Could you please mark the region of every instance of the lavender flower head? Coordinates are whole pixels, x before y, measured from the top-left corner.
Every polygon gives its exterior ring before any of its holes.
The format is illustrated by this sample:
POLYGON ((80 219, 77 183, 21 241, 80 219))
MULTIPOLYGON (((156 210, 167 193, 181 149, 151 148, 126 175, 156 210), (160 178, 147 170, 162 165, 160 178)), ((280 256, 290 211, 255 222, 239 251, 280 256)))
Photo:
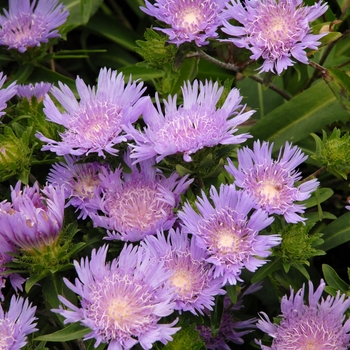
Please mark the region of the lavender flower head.
POLYGON ((11 83, 8 87, 4 88, 2 88, 7 78, 7 76, 2 74, 4 73, 0 71, 0 117, 4 115, 6 113, 2 111, 7 107, 7 101, 9 101, 15 95, 17 91, 17 87, 16 82, 11 83))
POLYGON ((58 4, 58 0, 37 0, 30 2, 30 0, 9 0, 9 11, 4 10, 4 15, 0 15, 0 45, 6 46, 10 49, 16 49, 21 53, 25 52, 30 47, 40 46, 42 43, 46 43, 53 38, 60 37, 57 28, 62 25, 66 21, 69 14, 64 5, 58 4))
POLYGON ((147 14, 154 17, 170 26, 170 28, 161 28, 157 27, 153 28, 163 32, 169 36, 169 42, 178 46, 185 42, 194 42, 198 47, 209 44, 207 38, 216 38, 219 36, 216 32, 218 27, 222 24, 221 13, 226 4, 227 0, 166 0, 156 0, 154 5, 146 0, 145 2, 146 8, 141 6, 141 10, 147 14))
POLYGON ((296 213, 303 213, 305 208, 304 204, 296 204, 293 202, 303 201, 310 197, 311 193, 317 189, 319 182, 315 179, 307 181, 296 187, 295 183, 301 179, 301 173, 294 169, 307 159, 299 147, 293 146, 286 141, 285 147, 280 149, 279 157, 276 160, 272 159, 272 153, 273 143, 263 142, 254 142, 253 151, 246 147, 242 149, 238 150, 238 168, 235 167, 229 158, 226 170, 235 177, 234 184, 250 194, 254 199, 257 207, 261 208, 270 214, 274 214, 283 215, 286 221, 290 223, 295 223, 306 220, 296 213))
POLYGON ((223 87, 219 88, 217 83, 207 82, 203 83, 195 80, 192 85, 188 81, 182 88, 184 105, 177 107, 176 102, 177 96, 169 96, 168 101, 164 100, 165 110, 163 115, 158 97, 156 96, 158 110, 150 103, 144 112, 143 119, 147 126, 143 133, 135 129, 130 123, 124 130, 134 138, 136 145, 131 145, 133 149, 131 158, 141 161, 156 156, 157 162, 161 161, 164 157, 182 152, 184 161, 190 162, 192 154, 205 147, 211 147, 221 144, 238 144, 244 142, 251 135, 245 134, 234 135, 238 125, 244 123, 255 111, 243 112, 244 107, 240 105, 242 98, 236 88, 231 90, 221 108, 215 107, 223 92, 223 87))
POLYGON ((118 239, 132 242, 142 240, 145 236, 156 233, 158 229, 168 230, 172 227, 176 219, 173 211, 178 205, 180 201, 180 194, 184 193, 193 180, 188 180, 187 176, 180 178, 178 174, 174 172, 167 178, 157 170, 154 166, 155 161, 152 159, 139 163, 139 169, 136 165, 132 165, 128 151, 123 158, 132 171, 131 173, 123 172, 120 167, 114 171, 101 170, 104 172, 100 175, 102 190, 102 199, 96 198, 96 205, 105 215, 92 214, 91 217, 95 225, 109 230, 107 239, 118 239))
POLYGON ((316 50, 320 43, 318 40, 328 33, 313 35, 309 23, 313 21, 325 13, 328 7, 320 1, 312 6, 303 6, 303 0, 245 0, 244 3, 235 0, 231 0, 232 5, 228 4, 224 13, 226 20, 234 19, 244 26, 236 26, 231 24, 227 21, 223 21, 223 31, 233 37, 226 40, 231 42, 238 47, 249 49, 252 53, 250 59, 257 60, 261 57, 264 61, 259 72, 276 72, 279 76, 282 71, 286 69, 294 64, 294 59, 308 65, 308 59, 305 49, 309 49, 316 50))
POLYGON ((304 303, 305 285, 294 295, 292 288, 290 297, 284 296, 281 302, 281 320, 279 324, 273 324, 264 312, 260 312, 261 318, 257 323, 257 327, 268 334, 273 338, 271 346, 264 346, 261 341, 255 341, 260 345, 262 350, 277 350, 288 349, 292 350, 305 349, 328 349, 347 350, 350 346, 350 319, 345 320, 345 311, 350 307, 350 299, 338 293, 336 297, 329 296, 325 299, 320 299, 326 284, 322 280, 315 292, 311 280, 309 284, 308 305, 304 303))
POLYGON ((180 231, 171 229, 166 239, 163 231, 158 231, 157 236, 146 236, 145 241, 147 248, 151 250, 157 261, 164 263, 164 268, 168 271, 172 272, 170 279, 171 284, 175 289, 176 294, 175 299, 176 304, 175 309, 181 311, 189 311, 195 315, 202 314, 204 309, 211 310, 214 304, 214 296, 227 293, 221 288, 222 284, 222 279, 213 277, 212 265, 205 261, 206 255, 206 251, 197 245, 194 238, 189 239, 188 235, 180 231))
POLYGON ((183 231, 193 234, 196 238, 198 246, 206 250, 208 254, 206 261, 214 265, 214 277, 223 277, 223 283, 232 285, 243 280, 239 277, 244 267, 253 273, 259 267, 266 263, 266 259, 271 253, 270 248, 279 244, 281 240, 280 235, 259 235, 259 231, 265 228, 273 222, 273 218, 268 217, 267 213, 260 209, 255 211, 249 216, 254 207, 254 201, 249 195, 242 191, 237 191, 233 185, 221 185, 219 193, 213 186, 210 190, 210 197, 212 204, 203 191, 202 198, 198 198, 195 203, 197 211, 187 202, 177 214, 183 223, 183 231))
POLYGON ((122 129, 122 124, 135 122, 142 113, 143 98, 140 98, 145 89, 142 89, 143 83, 137 83, 130 80, 125 87, 123 74, 104 68, 100 70, 96 87, 88 87, 81 78, 77 77, 76 85, 80 100, 78 101, 68 86, 59 82, 59 88, 52 87, 51 92, 54 97, 61 105, 65 111, 61 112, 60 108, 56 106, 48 94, 44 100, 44 112, 48 120, 64 126, 66 130, 60 134, 62 141, 56 141, 48 138, 40 133, 35 134, 39 139, 48 144, 43 146, 42 150, 49 150, 59 155, 87 155, 91 153, 98 153, 98 156, 105 157, 105 152, 114 155, 119 152, 114 146, 127 140, 122 129))
POLYGON ((97 251, 94 249, 90 260, 86 258, 81 260, 80 265, 76 260, 74 263, 78 276, 74 284, 64 279, 67 286, 81 298, 81 308, 77 307, 62 296, 59 296, 60 301, 71 310, 66 310, 61 307, 53 311, 65 317, 64 324, 78 322, 84 326, 90 328, 91 332, 84 336, 84 340, 95 338, 95 348, 101 343, 109 343, 107 350, 117 349, 119 350, 132 348, 135 344, 139 343, 143 349, 150 349, 155 341, 159 341, 165 344, 173 339, 170 337, 180 329, 173 327, 177 320, 169 324, 157 324, 161 318, 169 315, 173 312, 175 304, 172 300, 173 290, 170 286, 168 280, 171 273, 164 270, 161 264, 152 259, 149 251, 141 247, 133 247, 129 245, 125 245, 118 258, 106 264, 107 245, 102 247, 97 251))
POLYGON ((31 83, 26 85, 22 84, 23 85, 18 85, 17 91, 17 95, 21 98, 26 98, 30 101, 34 96, 39 102, 43 100, 45 96, 49 91, 53 84, 49 83, 41 82, 39 83, 31 84, 31 83))
POLYGON ((40 191, 38 183, 34 183, 33 187, 26 186, 21 191, 21 183, 19 180, 15 187, 11 189, 12 205, 5 201, 0 204, 0 234, 16 246, 25 250, 30 250, 34 248, 39 250, 43 246, 47 246, 53 243, 58 236, 62 228, 64 212, 64 203, 65 199, 63 190, 60 188, 53 188, 50 184, 40 191))
POLYGON ((92 204, 95 197, 100 197, 102 192, 100 174, 102 173, 102 169, 110 169, 107 165, 102 164, 98 162, 86 163, 79 163, 80 158, 78 157, 66 155, 64 158, 65 162, 62 162, 54 164, 48 175, 47 179, 54 187, 61 186, 64 188, 65 198, 70 200, 66 203, 66 207, 71 205, 80 211, 78 218, 86 219, 91 213, 97 213, 98 207, 92 204))
POLYGON ((0 306, 0 349, 9 350, 17 350, 23 348, 27 343, 27 335, 37 331, 35 320, 36 320, 35 315, 36 307, 29 304, 28 300, 21 297, 17 298, 13 295, 10 302, 9 311, 4 313, 1 303, 0 306))

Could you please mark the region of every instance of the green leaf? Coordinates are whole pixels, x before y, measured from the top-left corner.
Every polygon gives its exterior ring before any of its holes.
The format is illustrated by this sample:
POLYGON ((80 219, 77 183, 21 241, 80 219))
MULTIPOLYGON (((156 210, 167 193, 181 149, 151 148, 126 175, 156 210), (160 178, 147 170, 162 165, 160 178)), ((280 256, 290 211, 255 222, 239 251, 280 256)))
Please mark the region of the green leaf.
POLYGON ((87 334, 92 331, 88 328, 83 327, 78 323, 73 323, 65 328, 50 334, 43 335, 38 337, 33 340, 38 341, 60 342, 72 341, 71 340, 81 339, 87 334))
POLYGON ((280 269, 282 267, 282 263, 280 259, 276 259, 276 260, 267 263, 258 269, 257 272, 255 272, 251 280, 251 283, 256 283, 262 280, 267 276, 273 272, 280 269))
POLYGON ((256 139, 274 142, 274 149, 277 150, 285 144, 286 140, 296 142, 309 136, 310 133, 315 132, 336 121, 345 120, 349 120, 349 114, 341 107, 333 93, 330 91, 325 83, 321 82, 304 91, 287 102, 280 106, 260 120, 250 129, 250 133, 255 137, 246 141, 247 146, 251 146, 256 139))
POLYGON ((350 286, 340 278, 334 269, 330 266, 326 264, 323 264, 322 267, 323 274, 326 282, 329 286, 334 288, 337 290, 341 291, 341 293, 345 293, 349 290, 350 286))
POLYGON ((350 241, 350 212, 349 212, 339 217, 337 220, 336 220, 329 224, 323 231, 324 235, 323 234, 324 243, 318 248, 322 250, 327 251, 340 245, 350 241))
POLYGON ((47 274, 32 274, 27 280, 25 284, 25 292, 28 293, 29 293, 30 289, 39 281, 44 278, 47 274))
POLYGON ((226 289, 228 296, 229 294, 230 301, 234 304, 236 303, 238 298, 238 294, 240 290, 240 286, 238 285, 226 285, 225 289, 226 289))
POLYGON ((328 85, 333 92, 335 96, 346 111, 350 113, 350 78, 347 73, 339 69, 334 68, 332 69, 328 69, 324 72, 322 76, 324 80, 328 85))
POLYGON ((185 328, 183 327, 173 336, 173 340, 163 347, 161 349, 168 350, 199 350, 203 348, 204 344, 199 335, 199 332, 195 329, 195 325, 193 324, 190 326, 185 328))
POLYGON ((303 204, 307 207, 305 208, 310 208, 318 205, 318 204, 323 202, 330 198, 333 194, 334 192, 332 189, 328 188, 319 188, 314 192, 308 200, 301 202, 303 204))

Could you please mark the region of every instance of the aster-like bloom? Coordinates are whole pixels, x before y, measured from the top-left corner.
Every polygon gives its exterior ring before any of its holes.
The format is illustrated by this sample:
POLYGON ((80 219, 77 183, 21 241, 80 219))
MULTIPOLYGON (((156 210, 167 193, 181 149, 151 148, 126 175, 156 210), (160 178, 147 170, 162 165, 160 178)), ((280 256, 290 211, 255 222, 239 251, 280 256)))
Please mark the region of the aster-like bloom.
POLYGON ((44 97, 49 91, 52 85, 51 83, 40 82, 40 83, 31 84, 25 85, 24 84, 18 85, 17 91, 17 95, 22 98, 26 98, 30 100, 34 97, 39 101, 42 101, 44 97))
POLYGON ((145 89, 142 89, 143 83, 134 82, 130 79, 128 84, 124 85, 124 74, 104 68, 100 70, 96 87, 88 87, 81 78, 77 77, 76 82, 77 91, 80 97, 79 103, 74 94, 68 86, 59 82, 59 88, 52 87, 51 92, 54 97, 62 106, 65 111, 55 105, 50 96, 46 95, 44 102, 44 112, 48 120, 64 126, 66 130, 60 134, 62 141, 56 141, 48 138, 40 133, 36 134, 39 139, 48 144, 43 146, 42 150, 49 150, 60 155, 86 155, 97 152, 99 156, 105 157, 105 152, 115 155, 119 152, 113 146, 127 140, 122 129, 122 124, 134 123, 142 113, 144 99, 140 98, 145 89))
POLYGON ((37 0, 30 2, 30 0, 9 0, 9 11, 4 10, 4 15, 0 15, 0 45, 6 46, 10 49, 16 49, 21 53, 25 52, 30 47, 40 46, 43 43, 47 43, 52 38, 60 37, 57 28, 62 25, 66 21, 69 14, 64 5, 58 4, 58 0, 37 0))
POLYGON ((276 72, 281 75, 281 72, 294 64, 293 58, 307 65, 308 61, 305 49, 309 49, 316 50, 320 43, 318 40, 328 33, 313 35, 309 23, 313 21, 326 12, 328 6, 320 1, 312 6, 303 6, 303 0, 245 0, 244 3, 235 0, 231 0, 232 5, 228 4, 225 13, 226 20, 234 19, 244 26, 238 26, 232 25, 227 21, 223 22, 224 26, 221 30, 233 37, 227 40, 239 47, 248 49, 252 52, 251 59, 257 60, 261 57, 264 61, 260 70, 262 72, 276 72))
POLYGON ((132 242, 142 240, 146 235, 155 234, 158 229, 168 230, 172 227, 176 219, 173 211, 178 205, 180 201, 180 195, 185 192, 190 184, 194 180, 188 180, 187 176, 180 178, 176 171, 167 178, 154 167, 155 160, 151 159, 140 163, 139 167, 132 165, 128 151, 124 157, 126 163, 132 171, 131 173, 123 172, 120 167, 114 171, 108 171, 103 168, 103 174, 100 175, 102 190, 102 199, 95 198, 96 204, 105 215, 90 214, 95 226, 100 226, 108 230, 108 239, 119 239, 132 242))
POLYGON ((36 307, 29 304, 28 299, 24 299, 21 297, 17 298, 13 295, 10 302, 10 306, 8 312, 5 313, 0 303, 0 349, 7 350, 17 350, 23 348, 27 343, 27 335, 37 331, 35 319, 36 321, 35 315, 36 307))
POLYGON ((147 14, 154 17, 170 26, 170 28, 161 28, 157 27, 153 28, 163 32, 169 36, 169 42, 179 45, 185 42, 194 42, 198 46, 208 45, 208 38, 218 38, 217 29, 222 23, 221 13, 226 4, 227 0, 166 0, 156 0, 154 5, 146 0, 145 2, 146 8, 141 7, 141 10, 147 14))
POLYGON ((308 199, 313 191, 317 189, 319 182, 315 179, 307 181, 298 186, 294 184, 301 179, 301 173, 296 170, 296 167, 306 160, 307 156, 302 153, 301 149, 286 142, 285 147, 280 149, 279 156, 275 161, 272 157, 272 153, 273 143, 263 142, 255 141, 253 147, 253 151, 246 147, 242 149, 238 150, 238 168, 235 167, 229 158, 226 170, 235 177, 234 184, 248 192, 254 198, 257 207, 261 208, 271 214, 283 215, 286 221, 290 223, 295 223, 306 220, 296 213, 303 213, 306 205, 293 203, 308 199))
POLYGON ((188 235, 178 230, 171 229, 166 239, 163 231, 159 231, 157 236, 148 236, 145 240, 147 247, 151 250, 157 261, 163 262, 165 269, 172 272, 170 279, 171 285, 175 287, 175 291, 176 295, 175 300, 176 304, 175 309, 180 311, 189 311, 196 315, 199 313, 203 315, 203 309, 211 310, 214 303, 214 296, 227 293, 221 288, 222 284, 222 279, 213 277, 213 270, 211 264, 205 261, 207 255, 206 251, 198 246, 195 242, 195 238, 189 238, 188 235))
POLYGON ((97 162, 87 163, 79 163, 80 158, 78 157, 66 155, 64 158, 65 162, 61 162, 53 165, 47 177, 48 182, 55 186, 61 186, 64 188, 65 198, 70 200, 66 203, 66 207, 71 205, 80 211, 78 218, 86 219, 92 212, 97 213, 98 208, 92 204, 92 199, 96 197, 99 198, 102 192, 101 185, 101 180, 99 176, 102 172, 102 169, 109 169, 108 165, 97 162))
POLYGON ((63 190, 60 187, 54 188, 50 184, 40 191, 38 183, 34 183, 33 187, 25 186, 21 191, 21 183, 19 180, 14 188, 11 187, 11 193, 12 203, 4 202, 0 203, 0 234, 16 246, 25 250, 35 248, 39 250, 41 246, 47 246, 53 243, 58 236, 62 228, 64 212, 64 203, 65 199, 63 190))
POLYGON ((223 277, 223 283, 231 285, 243 280, 239 276, 244 267, 253 273, 259 267, 266 263, 266 259, 271 253, 270 248, 279 244, 281 240, 280 235, 260 235, 258 233, 273 222, 273 218, 269 217, 266 212, 260 209, 253 211, 255 201, 245 192, 236 190, 233 185, 221 185, 219 193, 213 186, 210 190, 210 198, 213 205, 203 191, 202 198, 198 198, 195 203, 197 211, 187 202, 177 214, 183 223, 183 230, 196 236, 197 245, 206 250, 208 254, 206 260, 214 265, 214 277, 223 277))
POLYGON ((7 76, 2 74, 4 73, 0 71, 0 117, 4 115, 6 113, 2 111, 7 107, 7 101, 8 101, 15 95, 17 91, 17 87, 16 82, 11 83, 8 87, 4 88, 2 88, 7 78, 7 76))
POLYGON ((263 350, 286 350, 313 349, 318 350, 322 349, 347 350, 350 346, 350 319, 345 320, 345 311, 350 307, 350 298, 346 298, 345 294, 341 295, 339 291, 336 297, 329 296, 325 299, 320 299, 325 287, 323 279, 314 293, 314 286, 310 280, 309 283, 308 304, 304 303, 305 285, 294 295, 292 288, 290 297, 284 296, 281 302, 281 309, 280 324, 273 324, 264 312, 260 312, 261 318, 257 323, 257 327, 268 334, 273 338, 271 346, 264 346, 261 341, 257 341, 263 350))
POLYGON ((182 152, 184 161, 190 162, 192 154, 205 147, 211 147, 221 144, 236 144, 244 142, 251 135, 245 134, 234 135, 238 125, 244 123, 255 111, 243 112, 244 106, 240 105, 242 98, 236 88, 231 90, 221 108, 215 107, 223 92, 223 87, 218 88, 218 83, 206 82, 204 84, 195 80, 192 85, 189 81, 182 87, 183 99, 183 106, 176 107, 177 96, 169 96, 168 101, 164 100, 165 110, 164 115, 157 95, 156 98, 158 110, 150 103, 144 112, 143 119, 147 126, 143 133, 135 128, 130 124, 124 129, 136 140, 136 145, 130 145, 134 148, 131 157, 139 161, 156 156, 157 162, 161 161, 164 157, 182 152))
POLYGON ((159 341, 166 344, 179 329, 174 327, 177 320, 169 324, 157 324, 162 317, 168 316, 173 312, 175 304, 172 300, 173 290, 168 281, 171 273, 165 270, 159 262, 152 259, 150 252, 143 247, 133 247, 129 245, 125 245, 118 258, 110 263, 106 263, 107 246, 103 246, 97 252, 93 249, 91 259, 81 259, 80 265, 76 260, 74 264, 79 278, 75 280, 75 285, 64 279, 67 286, 81 298, 81 308, 76 306, 60 295, 59 300, 71 310, 66 310, 61 307, 53 311, 59 313, 66 318, 64 323, 80 322, 84 326, 90 328, 91 332, 85 336, 83 340, 95 338, 95 348, 101 343, 109 343, 108 350, 120 350, 132 348, 135 344, 139 343, 143 349, 150 349, 155 341, 159 341))

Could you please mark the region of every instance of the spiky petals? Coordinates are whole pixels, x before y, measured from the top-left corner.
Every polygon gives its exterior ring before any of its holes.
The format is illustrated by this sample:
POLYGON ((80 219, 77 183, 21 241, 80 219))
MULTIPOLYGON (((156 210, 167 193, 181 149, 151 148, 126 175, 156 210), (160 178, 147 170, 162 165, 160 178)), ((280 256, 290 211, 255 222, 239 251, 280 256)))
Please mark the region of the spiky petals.
POLYGON ((253 151, 246 147, 242 149, 238 150, 238 168, 235 167, 230 159, 228 159, 229 165, 225 167, 227 171, 233 175, 235 179, 234 184, 248 192, 254 198, 256 205, 271 214, 283 215, 287 222, 294 223, 306 220, 296 213, 304 213, 305 205, 293 203, 305 200, 310 197, 311 193, 317 189, 319 183, 316 179, 310 180, 296 187, 295 183, 301 179, 301 174, 295 168, 307 159, 299 147, 290 145, 287 141, 285 147, 280 149, 279 157, 276 160, 272 159, 272 152, 273 144, 256 141, 253 147, 253 151))
POLYGON ((176 298, 175 296, 176 305, 175 309, 180 311, 189 311, 196 315, 199 313, 203 315, 203 309, 211 310, 214 303, 214 296, 226 293, 222 288, 222 279, 213 277, 212 268, 210 264, 205 261, 207 255, 205 250, 196 245, 194 238, 189 239, 188 235, 180 231, 171 229, 166 239, 163 231, 159 231, 157 236, 148 236, 145 240, 147 246, 153 253, 156 259, 164 263, 165 269, 172 272, 170 279, 171 285, 175 287, 176 298))
POLYGON ((8 101, 17 93, 17 89, 18 87, 15 82, 11 83, 10 85, 5 88, 2 88, 7 78, 7 76, 2 74, 4 73, 0 71, 0 117, 4 115, 6 113, 2 111, 7 107, 7 101, 8 101))
POLYGON ((21 182, 19 181, 14 188, 11 188, 11 192, 12 204, 5 202, 0 203, 0 234, 21 249, 30 249, 34 248, 40 250, 41 246, 47 246, 53 243, 58 236, 62 228, 64 213, 64 203, 65 199, 63 190, 60 188, 53 188, 50 184, 40 191, 38 183, 34 183, 33 187, 26 186, 21 191, 21 182))
POLYGON ((96 206, 98 206, 104 215, 91 214, 91 217, 95 225, 103 227, 108 230, 108 239, 119 239, 127 241, 138 241, 151 234, 155 234, 158 229, 169 230, 175 222, 175 216, 173 210, 178 206, 180 199, 180 195, 186 191, 189 185, 194 180, 188 180, 187 176, 180 178, 178 174, 174 172, 167 178, 154 167, 155 160, 151 159, 140 163, 139 166, 131 164, 128 151, 123 158, 132 171, 131 173, 123 172, 121 168, 111 171, 103 170, 103 174, 100 175, 102 190, 102 199, 96 199, 96 206))
POLYGON ((164 100, 165 110, 164 116, 157 95, 156 98, 158 111, 150 102, 144 112, 143 119, 147 126, 143 133, 135 129, 130 123, 124 130, 134 138, 136 145, 130 145, 134 148, 130 157, 139 161, 156 156, 157 163, 165 157, 179 153, 183 154, 183 159, 188 162, 192 160, 190 155, 205 147, 211 147, 221 144, 236 144, 244 142, 251 135, 245 134, 233 135, 237 130, 237 126, 244 123, 255 111, 243 112, 244 107, 240 105, 242 98, 236 88, 231 90, 221 108, 215 107, 223 92, 223 87, 219 88, 217 83, 207 82, 203 83, 196 80, 192 84, 188 81, 182 88, 184 102, 182 106, 176 107, 177 96, 169 96, 168 101, 164 100))
POLYGON ((100 70, 96 88, 87 86, 81 78, 77 77, 76 85, 80 100, 78 101, 68 86, 59 82, 60 89, 55 86, 50 90, 53 95, 66 111, 62 113, 47 94, 44 100, 44 112, 48 120, 64 126, 66 130, 61 134, 62 142, 49 139, 40 133, 36 135, 40 140, 47 143, 41 150, 49 150, 60 155, 70 154, 75 155, 87 155, 91 153, 97 153, 100 157, 105 157, 105 152, 114 155, 118 153, 114 146, 127 140, 122 129, 122 124, 134 123, 142 113, 144 99, 140 97, 144 91, 143 84, 134 82, 130 79, 127 85, 124 84, 124 74, 104 68, 100 70))
POLYGON ((294 295, 292 288, 290 297, 284 296, 281 302, 281 319, 279 324, 273 324, 265 313, 261 313, 262 318, 257 323, 258 328, 270 335, 273 338, 271 347, 262 345, 261 341, 256 342, 265 350, 277 350, 288 349, 292 350, 307 349, 330 349, 345 350, 350 348, 350 318, 344 323, 345 317, 344 313, 350 307, 350 298, 346 298, 345 294, 341 295, 339 291, 336 297, 329 296, 325 299, 320 300, 325 284, 322 280, 319 286, 314 293, 314 287, 311 281, 309 281, 309 287, 308 304, 304 304, 305 285, 294 295))
POLYGON ((29 2, 30 0, 9 0, 9 11, 4 10, 4 16, 0 15, 0 45, 8 46, 9 49, 16 49, 21 53, 25 52, 30 47, 40 46, 43 43, 47 43, 50 38, 60 37, 57 28, 62 25, 66 21, 69 14, 64 5, 58 4, 58 0, 41 0, 29 2))
POLYGON ((27 343, 27 335, 36 331, 35 312, 37 308, 30 305, 28 299, 24 299, 21 297, 17 298, 13 295, 10 302, 10 306, 8 312, 5 312, 0 304, 0 349, 9 350, 18 350, 24 347, 27 343))
POLYGON ((240 275, 243 268, 253 272, 267 261, 265 258, 271 254, 270 248, 279 244, 281 240, 280 235, 259 235, 259 232, 272 223, 273 218, 267 216, 267 213, 260 209, 255 211, 249 216, 254 207, 254 201, 249 195, 241 191, 237 191, 233 185, 221 185, 219 193, 213 186, 210 191, 210 195, 213 205, 209 202, 208 198, 203 191, 202 198, 197 198, 196 205, 198 212, 193 209, 188 202, 178 214, 183 223, 183 227, 184 231, 195 235, 199 246, 207 251, 209 256, 206 260, 214 265, 214 277, 223 276, 224 284, 235 284, 241 280, 240 275))
POLYGON ((208 38, 216 38, 219 36, 216 32, 218 27, 222 22, 221 13, 227 1, 228 0, 157 0, 153 5, 146 0, 145 2, 146 8, 141 7, 141 10, 147 14, 154 17, 170 26, 170 28, 163 28, 155 27, 154 29, 160 30, 169 36, 169 42, 179 45, 185 42, 194 42, 198 46, 208 45, 208 38))
POLYGON ((99 176, 102 172, 102 169, 109 169, 109 166, 98 162, 86 163, 80 163, 80 158, 78 157, 66 155, 64 158, 65 162, 62 162, 54 164, 47 177, 49 183, 50 183, 54 186, 63 186, 65 193, 65 197, 70 199, 69 200, 66 206, 71 205, 80 211, 78 218, 86 219, 92 212, 96 213, 98 208, 92 204, 93 198, 101 196, 101 180, 99 176))
POLYGON ((139 342, 143 349, 150 349, 155 341, 166 342, 173 339, 170 337, 180 329, 173 327, 177 320, 169 324, 157 324, 162 317, 168 316, 173 312, 175 304, 172 300, 173 290, 168 281, 171 273, 166 271, 159 262, 152 259, 149 251, 143 247, 134 247, 125 245, 118 258, 110 263, 106 263, 107 246, 92 251, 91 259, 81 259, 80 264, 75 261, 75 267, 79 278, 75 282, 75 286, 65 278, 65 283, 70 289, 81 297, 81 308, 76 307, 63 297, 59 296, 60 301, 72 310, 66 310, 61 307, 53 311, 59 313, 66 318, 65 323, 79 322, 92 330, 84 339, 96 338, 95 348, 101 343, 109 343, 108 349, 129 349, 139 342))
POLYGON ((235 0, 231 0, 231 5, 227 5, 227 9, 224 13, 227 20, 234 19, 244 26, 235 26, 226 21, 223 22, 224 26, 223 31, 233 37, 226 40, 233 42, 236 46, 246 48, 252 52, 251 59, 256 60, 262 58, 264 62, 260 70, 262 72, 276 72, 281 75, 281 72, 294 64, 293 58, 307 65, 308 61, 305 49, 309 48, 315 50, 320 45, 319 39, 328 33, 313 35, 309 23, 313 21, 326 12, 328 6, 320 1, 312 6, 303 6, 302 0, 264 0, 260 1, 250 0, 245 0, 244 3, 235 0))
POLYGON ((32 97, 35 97, 38 101, 42 101, 44 97, 49 91, 53 84, 49 83, 41 82, 39 83, 31 84, 31 83, 27 85, 18 85, 17 94, 19 97, 24 98, 31 100, 32 97))

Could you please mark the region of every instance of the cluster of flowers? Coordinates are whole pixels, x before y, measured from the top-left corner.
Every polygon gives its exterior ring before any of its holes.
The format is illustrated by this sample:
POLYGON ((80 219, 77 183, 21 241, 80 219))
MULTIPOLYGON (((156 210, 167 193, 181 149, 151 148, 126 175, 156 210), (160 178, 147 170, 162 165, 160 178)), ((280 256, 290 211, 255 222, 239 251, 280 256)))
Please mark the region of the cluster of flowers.
MULTIPOLYGON (((213 185, 207 195, 203 190, 193 203, 187 202, 181 206, 181 198, 193 181, 189 175, 164 174, 157 165, 168 156, 181 154, 185 162, 191 162, 194 154, 200 150, 220 145, 241 144, 249 138, 250 134, 237 134, 239 125, 248 120, 254 111, 245 111, 239 91, 232 88, 221 106, 217 107, 224 88, 213 82, 186 82, 182 89, 183 104, 178 105, 176 95, 162 101, 155 95, 156 108, 140 82, 130 80, 125 84, 123 74, 102 68, 95 87, 87 86, 79 76, 75 81, 79 101, 67 85, 59 83, 57 87, 45 83, 20 87, 14 83, 0 91, 0 109, 5 110, 7 101, 16 94, 22 98, 36 98, 43 101, 46 119, 65 128, 57 141, 39 133, 35 135, 44 145, 42 150, 54 152, 65 160, 54 165, 47 177, 48 184, 41 190, 38 184, 21 188, 20 181, 11 191, 11 201, 0 202, 0 260, 2 265, 12 259, 11 254, 49 246, 57 240, 62 230, 65 206, 75 206, 79 219, 92 221, 95 226, 106 229, 106 240, 123 240, 125 244, 119 256, 107 262, 108 244, 93 250, 90 256, 74 262, 78 278, 73 283, 66 278, 64 284, 80 297, 80 306, 75 305, 63 296, 58 296, 64 306, 52 311, 65 317, 65 323, 79 322, 91 330, 83 339, 96 339, 95 348, 101 343, 109 343, 108 349, 129 349, 138 343, 145 349, 150 349, 156 340, 166 344, 178 330, 176 319, 168 323, 158 322, 176 311, 204 315, 212 310, 215 296, 225 294, 225 286, 244 282, 240 273, 245 269, 254 272, 266 262, 272 248, 281 243, 281 236, 263 232, 274 220, 273 215, 282 215, 288 223, 302 222, 305 205, 298 203, 307 199, 318 186, 316 178, 297 185, 302 175, 296 169, 306 158, 299 148, 288 143, 281 149, 277 159, 272 158, 272 143, 255 141, 253 149, 246 147, 238 150, 238 165, 227 159, 226 171, 233 176, 233 184, 222 184, 218 190, 213 185), (108 156, 118 156, 120 145, 128 145, 122 157, 130 172, 103 162, 108 156), (86 162, 86 156, 96 154, 100 161, 86 162), (141 116, 145 128, 141 129, 136 125, 141 116)), ((171 42, 178 45, 186 41, 194 41, 198 47, 207 44, 207 38, 218 38, 217 29, 223 24, 223 31, 239 39, 230 39, 236 46, 250 48, 253 60, 261 57, 266 61, 260 70, 280 72, 292 64, 290 56, 306 64, 305 48, 316 48, 322 35, 311 35, 309 23, 324 13, 327 7, 319 3, 311 7, 302 7, 300 1, 246 1, 244 8, 240 3, 221 1, 176 1, 160 0, 153 5, 146 1, 145 12, 170 25, 168 29, 159 29, 168 34, 171 42), (231 26, 229 19, 236 19, 243 27, 231 26)), ((282 322, 278 325, 271 323, 265 314, 256 326, 274 338, 271 349, 312 347, 317 349, 332 343, 331 348, 346 349, 350 342, 350 322, 343 323, 343 315, 350 303, 344 296, 329 297, 319 303, 325 285, 323 281, 314 294, 311 282, 309 286, 309 306, 303 303, 304 289, 282 300, 282 322)), ((20 52, 58 35, 55 29, 64 22, 69 13, 54 1, 39 1, 36 7, 25 0, 26 11, 20 12, 19 0, 10 2, 10 11, 0 18, 1 43, 20 52), (33 34, 44 39, 34 43, 25 39, 25 32, 39 30, 44 32, 33 34), (37 20, 48 23, 45 29, 33 25, 37 20), (17 20, 16 30, 8 29, 17 20), (35 21, 25 13, 35 14, 35 21), (10 31, 16 38, 6 38, 10 31)), ((35 308, 22 298, 13 297, 8 314, 0 313, 0 348, 18 349, 25 345, 25 337, 36 330, 35 308)), ((223 336, 239 345, 247 331, 235 330, 255 328, 256 319, 235 323, 227 314, 223 321, 223 336)), ((1 266, 3 278, 0 288, 8 277, 16 291, 22 289, 23 277, 14 274, 6 275, 6 268, 1 266)), ((225 347, 222 343, 214 344, 205 327, 198 327, 209 348, 225 347)), ((264 350, 270 348, 257 341, 264 350)), ((6 79, 1 75, 1 87, 6 79)))

